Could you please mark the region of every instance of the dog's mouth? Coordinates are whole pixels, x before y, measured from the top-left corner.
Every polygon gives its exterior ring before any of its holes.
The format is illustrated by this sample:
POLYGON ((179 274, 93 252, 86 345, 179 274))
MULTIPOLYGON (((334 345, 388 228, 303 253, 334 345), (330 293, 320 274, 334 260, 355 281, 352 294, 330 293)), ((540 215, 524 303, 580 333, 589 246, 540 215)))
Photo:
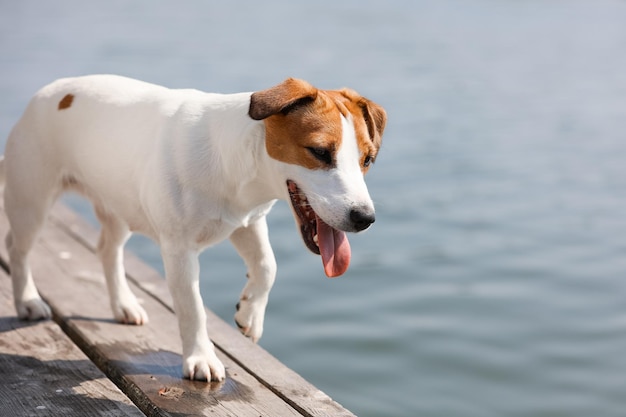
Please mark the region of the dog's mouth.
POLYGON ((301 232, 304 243, 310 251, 316 254, 321 255, 325 272, 328 277, 336 277, 342 275, 348 268, 351 256, 351 249, 345 232, 333 228, 324 222, 316 213, 311 206, 306 196, 293 180, 288 180, 287 185, 292 207, 301 232))

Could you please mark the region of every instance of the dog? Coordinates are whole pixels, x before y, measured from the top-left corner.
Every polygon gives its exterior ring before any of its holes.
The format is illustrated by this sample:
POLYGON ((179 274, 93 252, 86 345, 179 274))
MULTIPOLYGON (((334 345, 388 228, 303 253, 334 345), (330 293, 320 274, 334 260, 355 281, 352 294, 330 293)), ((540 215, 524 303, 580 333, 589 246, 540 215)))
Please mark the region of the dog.
POLYGON ((158 242, 181 333, 183 352, 183 376, 193 380, 224 380, 226 373, 207 334, 205 312, 199 289, 198 252, 228 237, 248 268, 248 280, 240 296, 235 319, 242 333, 256 342, 262 335, 265 310, 277 267, 268 236, 266 216, 277 199, 288 200, 307 249, 320 256, 327 277, 341 276, 348 268, 351 252, 346 233, 364 231, 375 221, 375 210, 363 178, 378 154, 387 117, 383 108, 352 90, 319 90, 304 80, 290 78, 273 87, 252 93, 216 94, 190 89, 171 89, 115 75, 94 75, 59 79, 38 91, 9 135, 0 171, 5 183, 4 199, 10 230, 6 238, 17 314, 22 320, 48 319, 52 313, 37 291, 26 259, 51 206, 63 191, 75 190, 89 199, 102 226, 96 253, 102 262, 114 318, 119 322, 140 325, 149 321, 146 313, 131 291, 125 277, 122 248, 132 232, 144 234, 158 242))

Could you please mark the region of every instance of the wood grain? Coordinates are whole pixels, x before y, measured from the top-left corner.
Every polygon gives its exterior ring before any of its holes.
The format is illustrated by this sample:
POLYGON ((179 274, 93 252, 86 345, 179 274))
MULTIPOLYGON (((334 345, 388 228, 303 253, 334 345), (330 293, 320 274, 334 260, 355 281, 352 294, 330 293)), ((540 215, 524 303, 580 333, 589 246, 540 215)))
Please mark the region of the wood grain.
POLYGON ((15 315, 11 293, 11 280, 2 269, 0 272, 0 414, 8 416, 57 416, 76 417, 101 415, 106 416, 145 416, 142 412, 117 388, 61 330, 53 321, 26 322, 18 320, 15 315))

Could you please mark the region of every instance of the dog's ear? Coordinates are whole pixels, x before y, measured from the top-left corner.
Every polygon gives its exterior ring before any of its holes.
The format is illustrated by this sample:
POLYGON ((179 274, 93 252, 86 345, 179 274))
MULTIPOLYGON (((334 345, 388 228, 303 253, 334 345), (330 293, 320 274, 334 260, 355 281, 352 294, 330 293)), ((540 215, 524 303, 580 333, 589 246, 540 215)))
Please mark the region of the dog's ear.
POLYGON ((385 111, 381 106, 362 96, 354 90, 347 88, 340 90, 342 95, 358 105, 361 110, 363 117, 367 127, 370 138, 376 147, 379 148, 382 142, 382 135, 387 122, 387 116, 385 111))
POLYGON ((359 106, 361 107, 370 137, 377 148, 379 148, 382 142, 382 135, 387 122, 387 116, 385 110, 377 104, 363 97, 359 101, 359 106))
POLYGON ((248 115, 255 120, 262 120, 270 116, 280 113, 286 114, 299 106, 308 104, 316 99, 318 90, 310 84, 302 80, 289 78, 282 83, 268 89, 252 93, 248 115))

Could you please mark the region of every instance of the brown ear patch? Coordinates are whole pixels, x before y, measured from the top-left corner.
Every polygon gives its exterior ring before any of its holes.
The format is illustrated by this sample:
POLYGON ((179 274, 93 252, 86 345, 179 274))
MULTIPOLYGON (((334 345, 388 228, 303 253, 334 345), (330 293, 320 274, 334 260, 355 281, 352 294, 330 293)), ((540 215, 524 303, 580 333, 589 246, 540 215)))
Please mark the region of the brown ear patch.
POLYGON ((58 110, 63 110, 68 108, 72 105, 74 97, 74 95, 70 94, 66 94, 61 100, 58 105, 58 110))
POLYGON ((304 80, 289 78, 278 85, 265 90, 259 91, 252 94, 248 115, 255 120, 262 120, 281 112, 285 114, 292 110, 298 106, 305 105, 314 101, 317 96, 317 89, 304 80))
POLYGON ((375 160, 382 142, 382 136, 387 120, 385 111, 382 107, 362 96, 354 90, 347 88, 336 91, 327 91, 326 93, 334 97, 335 101, 342 105, 337 106, 346 118, 350 112, 353 120, 358 145, 362 161, 361 160, 363 174, 368 171, 371 162, 375 160))
POLYGON ((365 98, 361 98, 358 104, 362 111, 363 117, 367 126, 370 138, 377 148, 380 147, 383 133, 385 127, 387 122, 387 118, 385 110, 380 106, 373 102, 365 98))

